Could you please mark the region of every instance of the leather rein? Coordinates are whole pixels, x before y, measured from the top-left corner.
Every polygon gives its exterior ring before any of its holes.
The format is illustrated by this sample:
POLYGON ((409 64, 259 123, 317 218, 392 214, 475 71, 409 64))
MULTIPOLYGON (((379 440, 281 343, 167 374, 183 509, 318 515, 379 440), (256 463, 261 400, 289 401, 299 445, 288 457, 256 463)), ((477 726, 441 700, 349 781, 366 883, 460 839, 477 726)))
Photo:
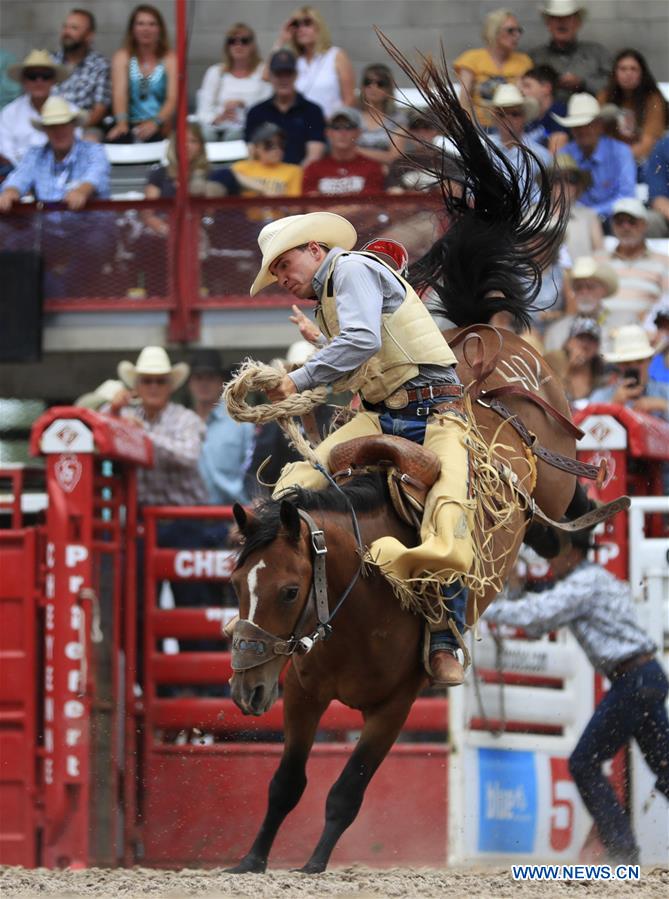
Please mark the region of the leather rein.
POLYGON ((324 532, 307 512, 298 508, 299 516, 308 526, 312 565, 312 576, 310 588, 304 607, 290 637, 285 639, 268 632, 248 620, 240 619, 236 624, 232 643, 231 664, 233 671, 243 671, 262 665, 278 656, 306 655, 317 642, 327 640, 332 632, 332 621, 351 592, 362 572, 362 544, 355 509, 349 504, 361 561, 351 580, 330 612, 328 598, 326 560, 328 551, 324 532), (304 633, 307 628, 307 621, 315 610, 318 625, 309 633, 304 633))

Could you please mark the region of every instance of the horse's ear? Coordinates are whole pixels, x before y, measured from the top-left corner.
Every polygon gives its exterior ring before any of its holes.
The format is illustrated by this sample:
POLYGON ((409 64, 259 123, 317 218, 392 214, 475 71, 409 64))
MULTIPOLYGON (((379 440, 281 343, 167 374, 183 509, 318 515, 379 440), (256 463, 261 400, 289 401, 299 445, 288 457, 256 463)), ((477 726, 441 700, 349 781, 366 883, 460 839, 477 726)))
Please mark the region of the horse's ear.
POLYGON ((293 541, 297 541, 300 535, 301 521, 298 509, 294 504, 286 500, 282 500, 280 510, 280 519, 283 526, 287 532, 289 538, 293 541))
POLYGON ((246 511, 242 505, 238 503, 235 503, 232 509, 234 518, 238 528, 241 533, 245 533, 249 524, 249 517, 246 511))

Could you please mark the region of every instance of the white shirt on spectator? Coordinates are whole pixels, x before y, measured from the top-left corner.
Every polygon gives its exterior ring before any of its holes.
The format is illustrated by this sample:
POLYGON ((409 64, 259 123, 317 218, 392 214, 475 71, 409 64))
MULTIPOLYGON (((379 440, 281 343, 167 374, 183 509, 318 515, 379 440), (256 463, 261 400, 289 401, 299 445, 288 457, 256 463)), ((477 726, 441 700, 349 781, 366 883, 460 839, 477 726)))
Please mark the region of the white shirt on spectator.
POLYGON ((334 110, 343 104, 340 82, 336 67, 336 58, 340 48, 333 46, 324 52, 316 55, 309 62, 303 55, 297 58, 297 72, 296 89, 307 99, 321 107, 326 118, 330 116, 334 110))
MULTIPOLYGON (((39 119, 39 113, 32 104, 28 95, 24 93, 6 106, 0 112, 0 154, 6 158, 15 166, 32 146, 43 146, 47 141, 46 134, 33 126, 32 119, 39 119)), ((70 107, 73 111, 78 112, 78 108, 70 103, 70 107)), ((81 136, 81 130, 77 129, 77 135, 81 136)))
POLYGON ((263 66, 262 62, 251 75, 239 78, 229 72, 223 72, 221 64, 215 64, 207 69, 198 96, 197 120, 204 126, 211 125, 213 121, 223 110, 225 103, 231 100, 241 101, 244 105, 241 116, 240 128, 244 125, 245 113, 250 107, 269 98, 272 93, 271 85, 262 79, 263 66))

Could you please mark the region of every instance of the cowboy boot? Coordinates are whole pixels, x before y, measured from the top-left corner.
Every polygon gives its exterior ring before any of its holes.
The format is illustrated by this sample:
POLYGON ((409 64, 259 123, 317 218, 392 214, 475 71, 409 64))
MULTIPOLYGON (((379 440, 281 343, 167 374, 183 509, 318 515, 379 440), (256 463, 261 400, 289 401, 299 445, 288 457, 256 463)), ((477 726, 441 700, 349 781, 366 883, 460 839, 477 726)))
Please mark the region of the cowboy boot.
POLYGON ((434 686, 457 686, 464 682, 464 669, 457 656, 458 642, 449 623, 450 618, 460 634, 464 631, 467 590, 458 582, 444 588, 443 595, 448 601, 448 607, 445 606, 440 620, 428 623, 428 630, 430 634, 428 658, 426 662, 426 667, 434 686))

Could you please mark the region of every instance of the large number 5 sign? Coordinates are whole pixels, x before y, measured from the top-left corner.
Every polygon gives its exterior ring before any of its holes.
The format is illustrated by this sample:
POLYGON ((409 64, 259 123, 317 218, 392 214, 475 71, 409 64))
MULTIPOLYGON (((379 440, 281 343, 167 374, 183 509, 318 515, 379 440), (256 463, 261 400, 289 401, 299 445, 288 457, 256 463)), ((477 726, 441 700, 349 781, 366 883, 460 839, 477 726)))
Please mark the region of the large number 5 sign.
POLYGON ((575 803, 578 802, 578 791, 568 771, 568 758, 551 758, 551 807, 550 848, 558 853, 566 850, 573 840, 574 814, 575 803))

